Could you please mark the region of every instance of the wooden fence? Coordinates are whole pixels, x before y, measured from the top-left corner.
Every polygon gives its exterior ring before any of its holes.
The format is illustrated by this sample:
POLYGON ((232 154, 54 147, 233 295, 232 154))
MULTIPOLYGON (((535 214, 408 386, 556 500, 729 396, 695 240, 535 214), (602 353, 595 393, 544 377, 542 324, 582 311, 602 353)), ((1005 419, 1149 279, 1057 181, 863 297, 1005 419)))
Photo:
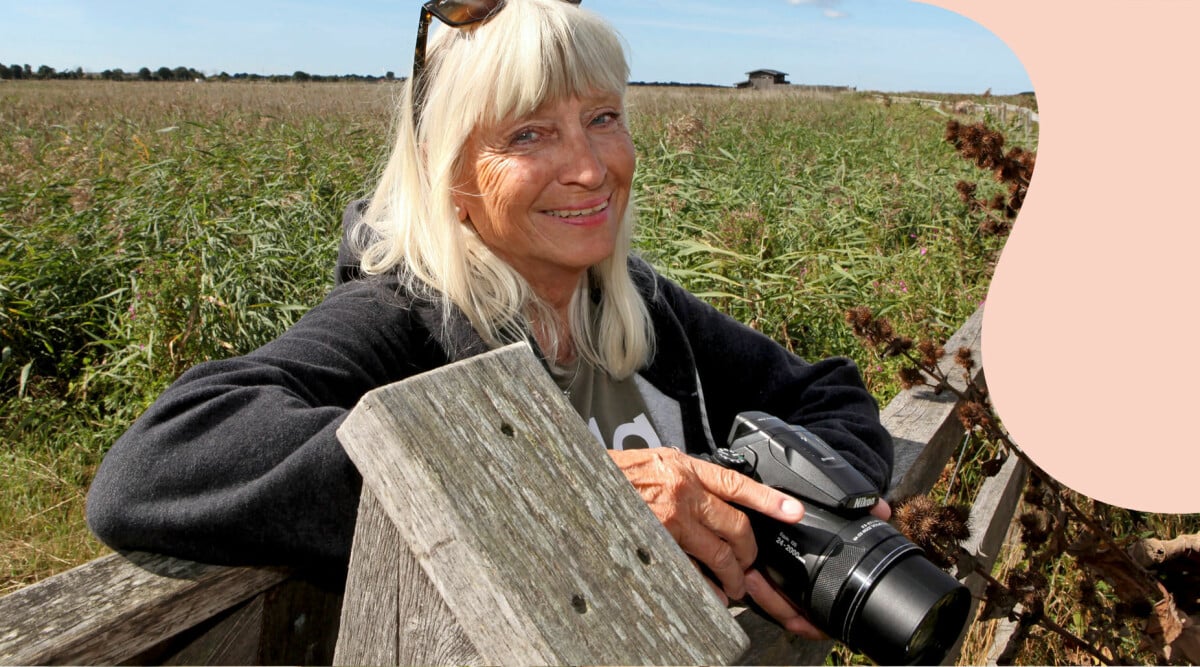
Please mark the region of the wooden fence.
MULTIPOLYGON (((467 663, 590 664, 821 664, 832 644, 800 640, 744 609, 725 610, 657 520, 590 435, 525 346, 512 346, 371 393, 344 424, 338 436, 364 474, 364 490, 345 590, 300 578, 283 569, 219 567, 140 553, 113 554, 0 598, 0 664, 463 664, 467 663)), ((882 413, 897 443, 892 499, 929 489, 964 436, 952 394, 919 388, 901 393, 882 413)), ((1026 474, 1013 456, 1000 474, 987 480, 973 507, 971 550, 985 567, 992 562, 1010 521, 1026 474)), ((980 309, 944 346, 951 354, 965 345, 979 358, 980 309)), ((966 580, 976 594, 983 583, 966 580)))
POLYGON ((953 113, 988 115, 997 120, 1001 126, 1006 127, 1012 124, 1019 126, 1028 136, 1034 123, 1039 123, 1039 113, 1028 107, 1001 102, 986 104, 964 100, 957 102, 950 102, 945 100, 876 94, 876 99, 897 103, 913 104, 933 109, 945 115, 953 113))

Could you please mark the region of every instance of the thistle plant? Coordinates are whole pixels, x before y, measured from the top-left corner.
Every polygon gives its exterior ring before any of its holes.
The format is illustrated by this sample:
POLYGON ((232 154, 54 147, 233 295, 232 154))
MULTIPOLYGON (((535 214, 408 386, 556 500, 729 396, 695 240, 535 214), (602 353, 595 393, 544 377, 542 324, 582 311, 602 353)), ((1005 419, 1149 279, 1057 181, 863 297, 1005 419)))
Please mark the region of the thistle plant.
POLYGON ((978 184, 961 179, 956 186, 959 197, 971 213, 980 215, 979 229, 982 234, 1003 235, 1008 233, 1024 201, 1032 176, 1036 160, 1036 153, 1016 146, 1004 151, 1005 138, 999 131, 990 129, 982 122, 964 126, 952 118, 947 124, 944 139, 952 144, 960 156, 973 162, 978 167, 992 172, 994 179, 1005 187, 1006 192, 993 194, 990 198, 978 196, 978 184))
MULTIPOLYGON (((927 496, 898 500, 895 510, 896 525, 944 568, 955 567, 960 579, 974 572, 986 582, 979 620, 1007 618, 1017 626, 999 660, 1002 665, 1021 659, 1050 662, 1048 654, 1062 661, 1128 665, 1148 661, 1196 664, 1200 657, 1200 535, 1186 534, 1168 541, 1140 535, 1121 522, 1122 511, 1074 493, 1037 466, 1011 438, 995 410, 985 385, 972 379, 975 361, 968 347, 950 351, 954 364, 941 365, 948 350, 932 339, 915 340, 899 333, 886 318, 875 316, 868 307, 850 308, 845 317, 854 335, 880 358, 901 358, 898 380, 904 389, 924 387, 939 395, 950 391, 957 399, 957 416, 967 433, 982 442, 989 453, 978 472, 993 477, 1010 457, 1017 456, 1030 472, 1018 521, 1023 562, 1011 572, 998 576, 985 569, 960 545, 967 535, 966 507, 942 504, 927 496), (1050 595, 1055 582, 1073 592, 1073 601, 1050 595), (1057 649, 1029 639, 1049 635, 1059 639, 1057 649)), ((951 120, 945 138, 963 155, 1007 186, 1007 195, 977 199, 975 185, 961 180, 956 187, 970 215, 982 215, 981 234, 1007 233, 1023 202, 1036 156, 1017 147, 1004 153, 1004 136, 980 124, 965 126, 951 120)))
POLYGON ((915 341, 896 332, 888 319, 874 316, 868 308, 858 307, 848 311, 846 318, 855 335, 881 357, 902 357, 906 365, 897 373, 904 388, 926 387, 936 394, 952 392, 958 400, 957 416, 967 431, 992 447, 997 454, 980 466, 983 475, 995 475, 1010 455, 1020 457, 1031 474, 1024 498, 1027 509, 1019 518, 1025 567, 1000 580, 981 567, 960 544, 968 535, 965 524, 966 507, 941 505, 927 496, 899 500, 895 511, 897 526, 942 567, 955 567, 960 578, 975 572, 987 582, 980 619, 1007 618, 1017 623, 1018 638, 1026 638, 1034 625, 1059 637, 1065 646, 1086 654, 1102 664, 1122 664, 1113 657, 1121 649, 1121 627, 1160 609, 1142 624, 1146 645, 1163 658, 1171 656, 1171 646, 1155 639, 1168 637, 1167 626, 1183 628, 1189 621, 1175 613, 1170 593, 1112 537, 1112 531, 1103 518, 1106 508, 1080 498, 1037 466, 1010 437, 993 408, 985 385, 970 378, 975 362, 968 347, 953 351, 954 366, 964 382, 952 382, 954 371, 945 371, 939 363, 947 351, 931 339, 915 341), (1082 590, 1096 591, 1101 585, 1115 596, 1115 603, 1097 599, 1086 600, 1093 615, 1090 637, 1079 637, 1047 614, 1048 573, 1057 570, 1063 557, 1069 557, 1082 566, 1082 590))

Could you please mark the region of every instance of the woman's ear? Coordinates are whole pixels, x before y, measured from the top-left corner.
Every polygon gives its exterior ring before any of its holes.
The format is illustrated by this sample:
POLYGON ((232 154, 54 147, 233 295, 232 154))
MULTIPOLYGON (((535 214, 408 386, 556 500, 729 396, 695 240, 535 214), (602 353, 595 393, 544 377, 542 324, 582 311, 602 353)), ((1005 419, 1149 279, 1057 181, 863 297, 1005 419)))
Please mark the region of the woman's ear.
POLYGON ((464 203, 459 198, 455 198, 455 204, 454 209, 459 222, 461 223, 466 221, 468 217, 468 213, 464 203))

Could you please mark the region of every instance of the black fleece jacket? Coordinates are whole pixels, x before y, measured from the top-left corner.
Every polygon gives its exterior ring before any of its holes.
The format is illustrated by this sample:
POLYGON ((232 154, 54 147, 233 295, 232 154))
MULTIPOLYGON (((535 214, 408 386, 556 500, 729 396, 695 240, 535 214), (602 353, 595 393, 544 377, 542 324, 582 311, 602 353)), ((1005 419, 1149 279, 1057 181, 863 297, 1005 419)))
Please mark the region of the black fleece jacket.
MULTIPOLYGON (((118 550, 145 550, 219 564, 269 564, 346 569, 362 479, 334 435, 348 412, 367 391, 487 350, 462 313, 454 312, 449 330, 444 332, 438 305, 403 293, 394 279, 355 280, 339 286, 281 337, 245 356, 203 363, 183 374, 113 446, 100 466, 87 499, 87 523, 102 541, 118 550)), ((722 445, 737 412, 758 409, 804 426, 825 440, 884 490, 892 467, 892 440, 879 421, 878 409, 851 360, 836 358, 808 364, 768 338, 722 314, 635 259, 629 267, 649 307, 657 337, 657 353, 640 375, 681 406, 686 452, 705 453, 722 445)))

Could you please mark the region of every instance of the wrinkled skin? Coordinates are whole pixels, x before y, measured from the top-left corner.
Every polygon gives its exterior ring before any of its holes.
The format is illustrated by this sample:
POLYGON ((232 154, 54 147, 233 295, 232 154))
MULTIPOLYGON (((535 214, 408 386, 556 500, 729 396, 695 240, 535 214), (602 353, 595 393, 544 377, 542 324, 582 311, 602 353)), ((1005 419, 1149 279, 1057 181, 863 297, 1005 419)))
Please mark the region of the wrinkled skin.
MULTIPOLYGON (((718 580, 712 586, 724 603, 749 597, 786 629, 807 638, 820 639, 827 636, 815 627, 757 571, 751 568, 758 552, 749 520, 745 514, 729 505, 735 503, 785 523, 795 523, 803 517, 803 505, 792 496, 758 483, 742 474, 689 456, 670 448, 609 451, 613 459, 684 551, 708 568, 718 580)), ((891 516, 890 506, 882 499, 870 510, 873 515, 885 521, 891 516)))

